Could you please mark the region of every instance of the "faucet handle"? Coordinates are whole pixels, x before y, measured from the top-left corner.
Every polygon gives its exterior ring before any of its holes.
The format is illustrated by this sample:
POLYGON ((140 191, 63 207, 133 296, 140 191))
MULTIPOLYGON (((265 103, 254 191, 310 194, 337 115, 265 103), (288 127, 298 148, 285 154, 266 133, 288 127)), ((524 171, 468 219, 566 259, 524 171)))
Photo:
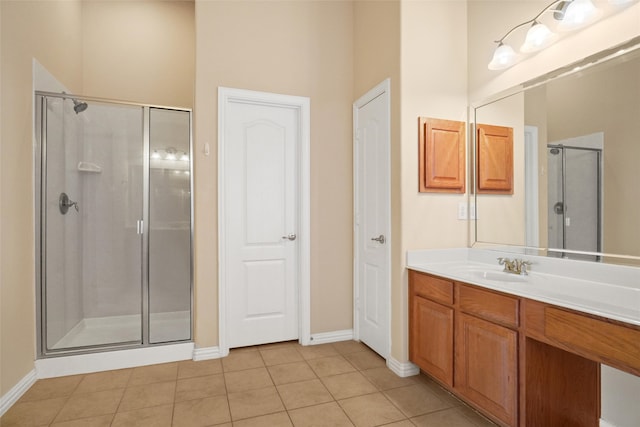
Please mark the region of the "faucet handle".
POLYGON ((531 262, 526 260, 522 260, 521 263, 521 274, 524 275, 528 274, 528 266, 529 268, 532 264, 531 262))
MULTIPOLYGON (((499 263, 499 265, 504 265, 505 262, 505 258, 501 257, 498 257, 497 259, 499 263)), ((506 259, 507 262, 509 260, 507 259, 506 259)))

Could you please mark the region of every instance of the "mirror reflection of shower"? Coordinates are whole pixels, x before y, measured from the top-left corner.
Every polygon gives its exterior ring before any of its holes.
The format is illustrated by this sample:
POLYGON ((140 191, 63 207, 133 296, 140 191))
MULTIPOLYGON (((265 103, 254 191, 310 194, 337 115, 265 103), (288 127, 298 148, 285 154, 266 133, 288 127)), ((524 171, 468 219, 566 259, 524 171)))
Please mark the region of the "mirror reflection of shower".
MULTIPOLYGON (((601 210, 602 198, 601 149, 578 146, 571 146, 560 143, 555 143, 547 145, 548 185, 548 247, 556 249, 566 249, 574 251, 595 252, 601 252, 602 248, 601 235, 602 225, 601 210)), ((571 254, 571 258, 597 260, 595 256, 571 254)), ((568 253, 560 251, 556 255, 566 257, 568 253)))

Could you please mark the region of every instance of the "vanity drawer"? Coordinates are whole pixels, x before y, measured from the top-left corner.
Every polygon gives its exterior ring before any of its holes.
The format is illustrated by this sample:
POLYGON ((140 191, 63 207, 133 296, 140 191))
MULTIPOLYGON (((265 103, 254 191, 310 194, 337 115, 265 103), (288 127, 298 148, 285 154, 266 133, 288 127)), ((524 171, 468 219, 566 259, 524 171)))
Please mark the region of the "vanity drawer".
POLYGON ((458 296, 457 298, 460 309, 470 314, 511 327, 518 327, 519 323, 519 302, 518 298, 513 297, 487 290, 480 289, 476 287, 458 284, 458 296))
POLYGON ((436 301, 445 304, 452 305, 453 303, 454 287, 453 282, 447 280, 411 270, 409 270, 409 282, 411 286, 411 292, 416 295, 436 301))
POLYGON ((563 349, 600 363, 604 363, 615 368, 640 376, 640 327, 593 316, 531 300, 524 300, 523 315, 527 336, 563 349))

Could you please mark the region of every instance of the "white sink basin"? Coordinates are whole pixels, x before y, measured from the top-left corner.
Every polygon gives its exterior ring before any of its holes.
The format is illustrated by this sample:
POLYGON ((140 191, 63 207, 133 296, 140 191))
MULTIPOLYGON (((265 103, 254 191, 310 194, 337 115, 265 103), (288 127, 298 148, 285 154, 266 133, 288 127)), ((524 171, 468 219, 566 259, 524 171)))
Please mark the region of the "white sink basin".
POLYGON ((476 264, 474 265, 467 264, 457 265, 452 264, 450 271, 458 273, 461 276, 466 277, 472 280, 481 280, 479 281, 487 280, 496 282, 511 283, 524 283, 529 281, 530 276, 524 275, 519 275, 505 272, 500 269, 492 269, 485 266, 476 264))
POLYGON ((495 281, 504 282, 526 282, 529 276, 518 275, 510 273, 491 271, 473 270, 468 273, 480 279, 495 281))

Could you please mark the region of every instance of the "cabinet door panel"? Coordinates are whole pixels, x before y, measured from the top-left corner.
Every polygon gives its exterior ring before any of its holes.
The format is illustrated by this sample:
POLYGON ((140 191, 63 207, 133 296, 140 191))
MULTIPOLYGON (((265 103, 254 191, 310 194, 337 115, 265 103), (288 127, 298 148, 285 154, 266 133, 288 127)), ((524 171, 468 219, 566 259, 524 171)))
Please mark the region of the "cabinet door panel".
POLYGON ((456 327, 456 363, 455 388, 464 396, 507 425, 515 426, 517 421, 517 333, 507 328, 461 313, 457 316, 456 327))
POLYGON ((447 385, 453 386, 453 309, 414 295, 412 302, 412 312, 410 329, 411 333, 410 357, 421 369, 447 385))

